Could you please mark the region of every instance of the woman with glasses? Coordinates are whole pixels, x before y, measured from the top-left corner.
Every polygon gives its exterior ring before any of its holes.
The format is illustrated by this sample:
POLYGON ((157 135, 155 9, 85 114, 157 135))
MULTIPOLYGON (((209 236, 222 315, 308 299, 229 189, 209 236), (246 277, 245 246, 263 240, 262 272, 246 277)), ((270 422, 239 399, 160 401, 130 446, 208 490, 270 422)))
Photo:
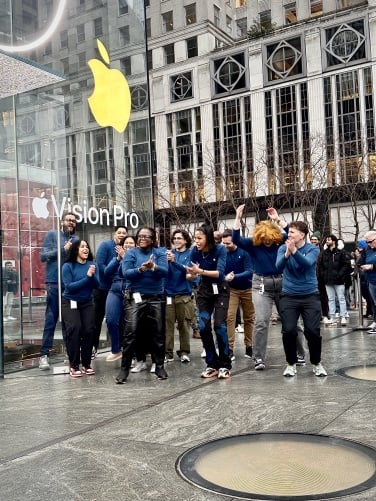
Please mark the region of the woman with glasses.
POLYGON ((230 291, 228 285, 225 281, 225 269, 227 252, 225 246, 215 243, 213 228, 207 225, 203 225, 195 231, 195 245, 190 253, 191 265, 187 267, 187 271, 194 277, 200 276, 200 281, 197 293, 197 304, 199 311, 199 325, 201 337, 206 354, 206 360, 207 368, 202 372, 201 377, 206 378, 218 377, 220 379, 226 379, 230 377, 231 361, 229 354, 229 347, 226 322, 230 291), (212 314, 218 349, 217 354, 212 331, 212 314))
POLYGON ((168 272, 168 265, 166 253, 166 248, 157 248, 157 236, 155 230, 149 227, 141 227, 136 234, 137 248, 128 250, 122 262, 122 273, 126 280, 125 312, 126 318, 126 323, 123 346, 121 369, 116 379, 116 384, 122 384, 127 381, 132 361, 136 340, 149 336, 145 341, 151 348, 151 355, 156 365, 155 374, 159 380, 167 379, 168 375, 164 368, 165 346, 165 307, 164 282, 168 272))
POLYGON ((361 253, 359 258, 358 265, 362 272, 366 274, 368 284, 368 288, 372 302, 372 309, 374 317, 368 333, 372 334, 376 334, 376 230, 372 230, 367 232, 364 236, 367 246, 361 253))
POLYGON ((176 352, 182 363, 189 363, 190 343, 190 323, 192 319, 192 285, 190 280, 187 280, 187 272, 186 267, 190 262, 190 256, 191 238, 187 231, 182 229, 178 229, 173 232, 172 237, 173 249, 167 251, 168 267, 168 275, 165 287, 167 299, 166 312, 166 358, 167 362, 174 362, 174 345, 175 323, 176 321, 179 334, 180 349, 176 352))

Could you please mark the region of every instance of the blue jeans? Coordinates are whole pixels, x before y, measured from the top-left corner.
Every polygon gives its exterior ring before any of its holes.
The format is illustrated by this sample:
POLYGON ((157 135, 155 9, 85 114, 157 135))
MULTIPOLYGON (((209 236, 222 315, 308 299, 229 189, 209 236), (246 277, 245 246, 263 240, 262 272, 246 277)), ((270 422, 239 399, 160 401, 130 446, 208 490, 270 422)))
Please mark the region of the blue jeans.
POLYGON ((376 321, 376 283, 372 283, 368 282, 368 288, 372 305, 373 316, 373 320, 376 321))
POLYGON ((279 312, 282 324, 282 336, 284 349, 287 363, 291 365, 295 364, 297 360, 297 349, 298 321, 300 315, 302 319, 304 327, 304 335, 307 340, 310 356, 310 362, 316 366, 321 360, 321 352, 322 340, 320 332, 321 308, 321 302, 319 293, 312 293, 314 294, 300 295, 296 296, 284 294, 281 295, 279 305, 279 312))
MULTIPOLYGON (((42 338, 42 343, 40 352, 40 356, 48 355, 53 346, 54 336, 55 331, 57 322, 59 318, 59 291, 57 283, 46 283, 47 293, 46 302, 45 321, 42 338)), ((66 344, 66 335, 64 322, 62 320, 62 332, 64 344, 66 344)))
POLYGON ((338 298, 340 313, 340 317, 342 318, 346 316, 347 310, 345 294, 345 285, 330 285, 326 284, 325 287, 327 292, 329 308, 329 314, 330 318, 334 318, 336 311, 336 295, 338 298))
POLYGON ((108 293, 106 301, 106 308, 105 310, 107 327, 111 341, 111 349, 112 353, 119 353, 121 350, 121 344, 124 327, 124 309, 123 304, 124 300, 123 293, 123 281, 122 281, 112 283, 111 289, 108 293))

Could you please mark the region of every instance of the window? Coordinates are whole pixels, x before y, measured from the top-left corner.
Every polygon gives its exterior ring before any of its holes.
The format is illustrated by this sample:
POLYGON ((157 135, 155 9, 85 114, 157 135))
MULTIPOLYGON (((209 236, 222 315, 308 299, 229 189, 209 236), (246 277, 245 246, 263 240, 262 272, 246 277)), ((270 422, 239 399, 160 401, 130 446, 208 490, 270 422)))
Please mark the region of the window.
POLYGON ((49 42, 45 45, 44 54, 45 55, 51 55, 52 53, 52 44, 53 43, 49 42))
POLYGON ((171 99, 173 103, 174 102, 186 99, 193 97, 192 84, 192 77, 191 72, 186 72, 170 78, 171 99))
POLYGON ((139 86, 132 87, 131 90, 131 96, 132 110, 141 110, 146 108, 147 106, 148 100, 148 96, 147 89, 146 85, 137 85, 139 86))
POLYGON ((232 32, 232 18, 226 15, 226 27, 227 33, 231 34, 232 32))
POLYGON ((119 29, 120 39, 120 45, 123 46, 128 44, 130 40, 130 33, 129 26, 124 26, 119 29))
POLYGON ((96 18, 94 21, 94 35, 95 37, 99 37, 103 35, 103 29, 102 18, 96 18))
POLYGON ((146 21, 146 36, 149 38, 151 38, 151 18, 147 18, 146 21))
POLYGON ((220 8, 215 5, 214 6, 214 22, 215 26, 220 27, 220 8))
POLYGON ((193 24, 197 22, 196 15, 196 4, 192 4, 185 6, 185 22, 187 26, 193 24))
POLYGON ((327 66, 344 65, 353 61, 358 61, 366 58, 366 49, 364 29, 364 20, 358 20, 350 23, 345 23, 339 26, 327 29, 325 33, 326 39, 325 51, 327 62, 327 66))
POLYGON ((321 0, 310 0, 310 8, 311 16, 313 17, 317 16, 322 15, 323 11, 323 1, 321 0))
POLYGON ((187 50, 187 57, 189 58, 196 57, 198 54, 198 50, 197 37, 193 37, 191 38, 186 40, 187 50))
POLYGON ((174 45, 175 44, 169 44, 165 46, 164 47, 164 52, 165 60, 165 64, 172 64, 175 62, 174 45))
POLYGON ((153 69, 153 65, 152 50, 148 50, 150 51, 147 51, 147 66, 148 70, 149 70, 153 69))
POLYGON ((128 76, 132 74, 131 61, 131 57, 129 56, 120 60, 121 69, 122 73, 128 76))
POLYGON ((61 49, 66 48, 68 48, 68 31, 66 30, 64 30, 60 32, 60 45, 61 49))
POLYGON ((162 32, 165 33, 173 30, 173 13, 174 12, 170 11, 163 14, 162 15, 162 32))
POLYGON ((268 31, 272 25, 271 12, 271 10, 266 10, 259 13, 259 17, 260 27, 264 30, 268 31))
POLYGON ((64 58, 61 60, 63 71, 63 72, 66 76, 69 72, 69 58, 64 58))
POLYGON ((78 54, 78 62, 79 68, 83 68, 86 67, 87 62, 86 59, 86 53, 84 52, 78 54))
POLYGON ((128 13, 128 0, 119 0, 119 15, 123 15, 128 13))
POLYGON ((299 37, 295 39, 286 40, 278 43, 267 46, 267 61, 266 65, 268 70, 268 81, 271 81, 284 79, 302 74, 303 68, 302 62, 301 41, 299 37))
POLYGON ((239 38, 247 35, 247 17, 239 19, 236 22, 237 32, 236 34, 239 38))
POLYGON ((79 24, 81 25, 77 25, 77 42, 80 43, 84 42, 85 40, 85 25, 83 24, 79 24))
POLYGON ((288 25, 297 22, 296 2, 292 3, 284 6, 285 25, 288 25))
POLYGON ((245 57, 244 53, 233 55, 213 61, 213 77, 215 88, 215 94, 222 94, 225 92, 229 92, 236 90, 244 89, 246 85, 246 80, 245 57))

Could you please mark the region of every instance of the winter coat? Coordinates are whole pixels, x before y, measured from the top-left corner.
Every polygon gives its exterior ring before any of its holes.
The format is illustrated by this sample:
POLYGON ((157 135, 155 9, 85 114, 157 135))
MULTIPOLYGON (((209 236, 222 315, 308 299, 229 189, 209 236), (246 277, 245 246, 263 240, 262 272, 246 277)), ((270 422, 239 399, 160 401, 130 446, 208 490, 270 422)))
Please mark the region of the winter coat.
POLYGON ((318 270, 321 278, 326 285, 344 285, 347 281, 351 273, 351 263, 346 252, 335 247, 332 251, 328 248, 323 251, 318 262, 318 270))

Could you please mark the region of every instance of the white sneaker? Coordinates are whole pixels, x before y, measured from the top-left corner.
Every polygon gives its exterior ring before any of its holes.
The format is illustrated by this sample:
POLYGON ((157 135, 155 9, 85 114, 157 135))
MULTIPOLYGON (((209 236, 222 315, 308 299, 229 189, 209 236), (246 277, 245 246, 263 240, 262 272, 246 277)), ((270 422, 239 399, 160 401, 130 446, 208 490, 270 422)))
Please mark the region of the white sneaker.
POLYGON ((236 332, 239 333, 244 333, 244 329, 242 325, 240 323, 235 329, 236 332))
POLYGON ((153 362, 150 369, 150 373, 155 373, 156 369, 156 364, 154 363, 153 362))
POLYGON ((283 376, 288 377, 293 377, 295 376, 297 372, 296 368, 296 364, 290 365, 288 364, 285 369, 283 373, 283 376))
POLYGON ((7 318, 9 321, 16 320, 16 317, 8 316, 7 318))
POLYGON ((326 317, 324 317, 323 321, 324 325, 328 326, 331 325, 335 324, 336 322, 331 319, 330 319, 326 317))
POLYGON ((146 362, 142 361, 138 361, 135 366, 132 368, 130 372, 133 373, 138 373, 147 369, 147 365, 146 362))
POLYGON ((341 325, 347 325, 347 319, 344 317, 342 317, 341 320, 341 325))
POLYGON ((339 319, 340 315, 339 313, 335 313, 335 318, 338 319, 339 319))
POLYGON ((370 329, 375 329, 376 327, 376 322, 372 322, 368 327, 370 329))
POLYGON ((315 365, 313 365, 313 373, 316 375, 314 376, 322 377, 327 376, 327 372, 326 371, 320 362, 319 364, 315 365))
POLYGON ((200 356, 202 357, 200 358, 205 358, 206 357, 206 353, 205 349, 203 349, 200 356))
POLYGON ((47 355, 43 355, 45 356, 41 356, 39 360, 39 369, 42 370, 46 370, 50 369, 50 367, 49 360, 47 355))
POLYGON ((190 357, 189 359, 188 355, 184 354, 180 357, 180 361, 183 363, 189 363, 190 361, 190 357))

